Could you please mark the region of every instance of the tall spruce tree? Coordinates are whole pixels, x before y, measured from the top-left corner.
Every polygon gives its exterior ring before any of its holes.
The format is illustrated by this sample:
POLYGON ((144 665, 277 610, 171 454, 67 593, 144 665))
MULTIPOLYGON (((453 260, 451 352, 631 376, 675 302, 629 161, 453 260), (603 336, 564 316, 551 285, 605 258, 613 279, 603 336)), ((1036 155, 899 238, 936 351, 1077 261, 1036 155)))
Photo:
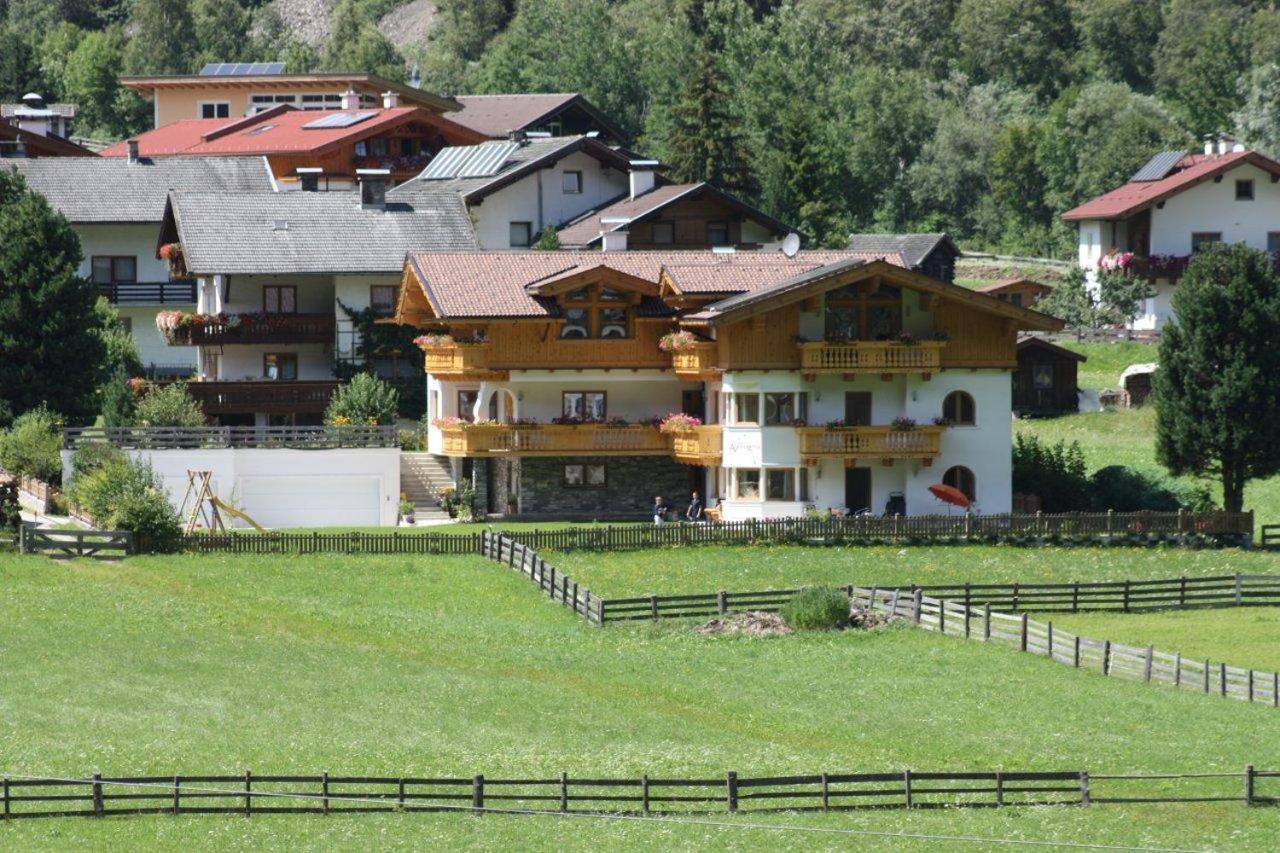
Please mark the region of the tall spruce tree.
POLYGON ((0 424, 43 403, 72 422, 84 422, 98 413, 95 396, 105 352, 96 305, 98 296, 94 284, 76 274, 82 255, 78 238, 63 216, 51 208, 43 197, 29 190, 18 173, 0 168, 0 424))
POLYGON ((1172 299, 1176 318, 1163 329, 1154 388, 1157 400, 1156 445, 1158 460, 1174 475, 1214 476, 1221 481, 1225 510, 1241 511, 1247 481, 1280 473, 1280 351, 1274 344, 1280 337, 1280 280, 1267 253, 1238 245, 1216 245, 1194 256, 1172 299))

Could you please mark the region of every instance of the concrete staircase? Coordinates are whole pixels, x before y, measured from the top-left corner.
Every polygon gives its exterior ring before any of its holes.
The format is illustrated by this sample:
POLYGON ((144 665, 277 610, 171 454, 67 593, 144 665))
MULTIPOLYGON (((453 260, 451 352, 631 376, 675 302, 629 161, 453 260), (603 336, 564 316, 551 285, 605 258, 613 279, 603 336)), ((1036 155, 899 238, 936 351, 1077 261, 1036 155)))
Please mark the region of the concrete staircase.
POLYGON ((453 486, 450 466, 447 459, 424 452, 402 452, 400 459, 401 490, 415 505, 415 519, 420 521, 447 519, 449 515, 436 504, 443 490, 453 486))

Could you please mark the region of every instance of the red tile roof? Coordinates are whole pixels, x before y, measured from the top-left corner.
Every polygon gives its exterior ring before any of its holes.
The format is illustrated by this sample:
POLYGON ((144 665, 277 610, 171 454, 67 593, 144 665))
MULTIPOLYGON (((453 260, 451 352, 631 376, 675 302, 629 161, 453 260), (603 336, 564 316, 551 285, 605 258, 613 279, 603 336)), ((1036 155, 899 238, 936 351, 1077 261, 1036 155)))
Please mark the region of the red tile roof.
MULTIPOLYGON (((350 110, 305 111, 291 108, 276 108, 247 117, 230 119, 193 119, 177 121, 138 136, 140 157, 152 157, 178 155, 263 155, 314 152, 345 142, 358 140, 415 119, 442 123, 434 114, 416 107, 399 107, 350 110), (308 128, 304 125, 341 113, 369 114, 368 118, 346 127, 308 128)), ((102 156, 127 156, 127 146, 124 141, 101 151, 102 156)))
POLYGON ((1096 219, 1105 220, 1124 219, 1160 201, 1246 162, 1265 170, 1274 175, 1280 175, 1280 164, 1251 150, 1217 155, 1191 154, 1184 157, 1165 178, 1154 181, 1131 181, 1064 213, 1061 217, 1067 221, 1096 219))
POLYGON ((682 292, 724 295, 753 291, 836 261, 865 257, 864 253, 833 251, 802 252, 792 259, 779 252, 641 251, 613 252, 588 251, 467 251, 411 253, 409 261, 434 311, 440 318, 489 317, 556 317, 555 305, 531 292, 537 285, 602 266, 655 284, 665 270, 682 292))

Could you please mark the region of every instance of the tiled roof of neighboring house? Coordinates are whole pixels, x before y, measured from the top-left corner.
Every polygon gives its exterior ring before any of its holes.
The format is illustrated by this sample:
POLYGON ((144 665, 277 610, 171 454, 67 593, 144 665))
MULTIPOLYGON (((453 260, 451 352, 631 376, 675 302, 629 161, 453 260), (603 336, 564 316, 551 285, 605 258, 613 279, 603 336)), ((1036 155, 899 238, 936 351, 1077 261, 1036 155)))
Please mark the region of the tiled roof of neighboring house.
POLYGON ((959 251, 946 233, 896 234, 863 234, 850 234, 847 248, 855 251, 883 253, 895 252, 901 256, 904 265, 911 269, 917 267, 940 245, 947 245, 953 253, 958 255, 959 251))
POLYGON ((462 108, 455 99, 444 97, 372 74, 339 72, 335 73, 290 74, 249 74, 226 76, 184 75, 128 76, 120 78, 120 84, 149 99, 156 89, 206 90, 211 87, 233 87, 271 92, 284 91, 306 91, 317 86, 329 91, 349 86, 365 94, 376 95, 388 91, 394 92, 407 102, 424 106, 437 111, 455 111, 462 108))
POLYGON ((1016 286, 1029 286, 1046 293, 1052 290, 1051 286, 1035 280, 1023 277, 1014 277, 1000 280, 994 283, 977 288, 977 292, 986 293, 998 293, 1016 286))
POLYGON ((386 210, 361 208, 358 193, 209 193, 171 193, 161 240, 180 241, 188 270, 196 274, 232 274, 401 272, 407 252, 477 248, 474 232, 464 205, 455 193, 440 193, 418 199, 413 203, 388 203, 386 210))
POLYGON ((693 292, 714 293, 739 293, 764 286, 832 262, 832 258, 850 258, 851 252, 803 252, 791 259, 780 253, 751 252, 719 253, 708 251, 622 251, 618 252, 582 251, 504 251, 496 252, 417 252, 408 259, 436 315, 442 318, 491 317, 558 317, 555 303, 536 294, 538 286, 601 267, 656 284, 664 271, 676 281, 689 284, 693 292))
POLYGON ((1045 339, 1032 335, 1023 335, 1018 338, 1016 349, 1020 352, 1026 349, 1034 348, 1046 350, 1056 355, 1079 362, 1087 361, 1087 357, 1045 339))
MULTIPOLYGON (((157 157, 177 154, 198 155, 256 155, 323 152, 328 149, 375 135, 411 121, 420 121, 441 125, 446 123, 433 113, 416 107, 374 108, 351 110, 303 111, 288 105, 282 105, 247 117, 228 119, 190 119, 180 120, 138 136, 139 154, 144 157, 157 157), (335 126, 314 126, 331 121, 335 126)), ((127 142, 120 142, 101 151, 103 157, 123 157, 127 155, 127 142)), ((458 129, 463 133, 473 133, 466 129, 458 129)))
POLYGON ((15 167, 26 179, 28 186, 40 193, 72 223, 157 223, 163 220, 168 191, 266 192, 272 190, 272 182, 265 163, 259 158, 197 158, 177 157, 131 163, 123 158, 76 157, 2 160, 0 169, 15 167))
POLYGON ((635 198, 625 197, 580 217, 560 230, 557 235, 561 245, 567 248, 590 246, 598 242, 601 232, 625 229, 630 221, 642 220, 680 201, 712 195, 748 217, 769 227, 777 234, 785 234, 791 229, 785 224, 712 185, 705 183, 661 185, 635 198), (624 219, 628 221, 604 223, 604 219, 624 219))
POLYGON ((1280 175, 1280 164, 1253 151, 1239 151, 1213 155, 1190 154, 1183 157, 1164 178, 1148 181, 1131 181, 1062 214, 1062 219, 1068 221, 1097 219, 1102 220, 1124 219, 1169 197, 1244 163, 1252 164, 1274 175, 1280 175))
POLYGON ((436 179, 414 178, 401 184, 389 191, 388 197, 409 198, 420 192, 452 191, 460 193, 469 201, 480 199, 539 169, 548 167, 560 159, 578 151, 582 151, 625 173, 629 167, 629 160, 604 144, 585 136, 538 138, 528 140, 516 148, 495 174, 489 176, 436 179))
POLYGON ((453 121, 495 138, 505 137, 513 131, 535 129, 547 119, 571 107, 582 109, 615 139, 621 139, 621 132, 578 93, 530 93, 525 94, 462 95, 455 98, 462 106, 462 110, 450 116, 453 121))
MULTIPOLYGON (((0 121, 0 147, 9 150, 13 149, 20 140, 25 147, 27 156, 86 157, 98 156, 94 152, 60 136, 37 134, 0 121)), ((10 162, 7 159, 1 162, 10 162)))

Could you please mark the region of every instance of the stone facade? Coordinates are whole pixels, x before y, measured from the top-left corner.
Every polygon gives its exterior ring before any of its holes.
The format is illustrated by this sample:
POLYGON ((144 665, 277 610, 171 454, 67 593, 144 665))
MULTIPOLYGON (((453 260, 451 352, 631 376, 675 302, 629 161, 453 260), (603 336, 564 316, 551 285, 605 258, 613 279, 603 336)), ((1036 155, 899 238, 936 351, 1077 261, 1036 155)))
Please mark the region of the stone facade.
POLYGON ((633 518, 650 517, 654 496, 661 495, 672 506, 682 511, 687 504, 691 488, 691 468, 660 456, 610 457, 531 457, 520 460, 520 515, 563 518, 633 518), (565 465, 606 465, 606 484, 602 487, 567 486, 565 482, 565 465))

